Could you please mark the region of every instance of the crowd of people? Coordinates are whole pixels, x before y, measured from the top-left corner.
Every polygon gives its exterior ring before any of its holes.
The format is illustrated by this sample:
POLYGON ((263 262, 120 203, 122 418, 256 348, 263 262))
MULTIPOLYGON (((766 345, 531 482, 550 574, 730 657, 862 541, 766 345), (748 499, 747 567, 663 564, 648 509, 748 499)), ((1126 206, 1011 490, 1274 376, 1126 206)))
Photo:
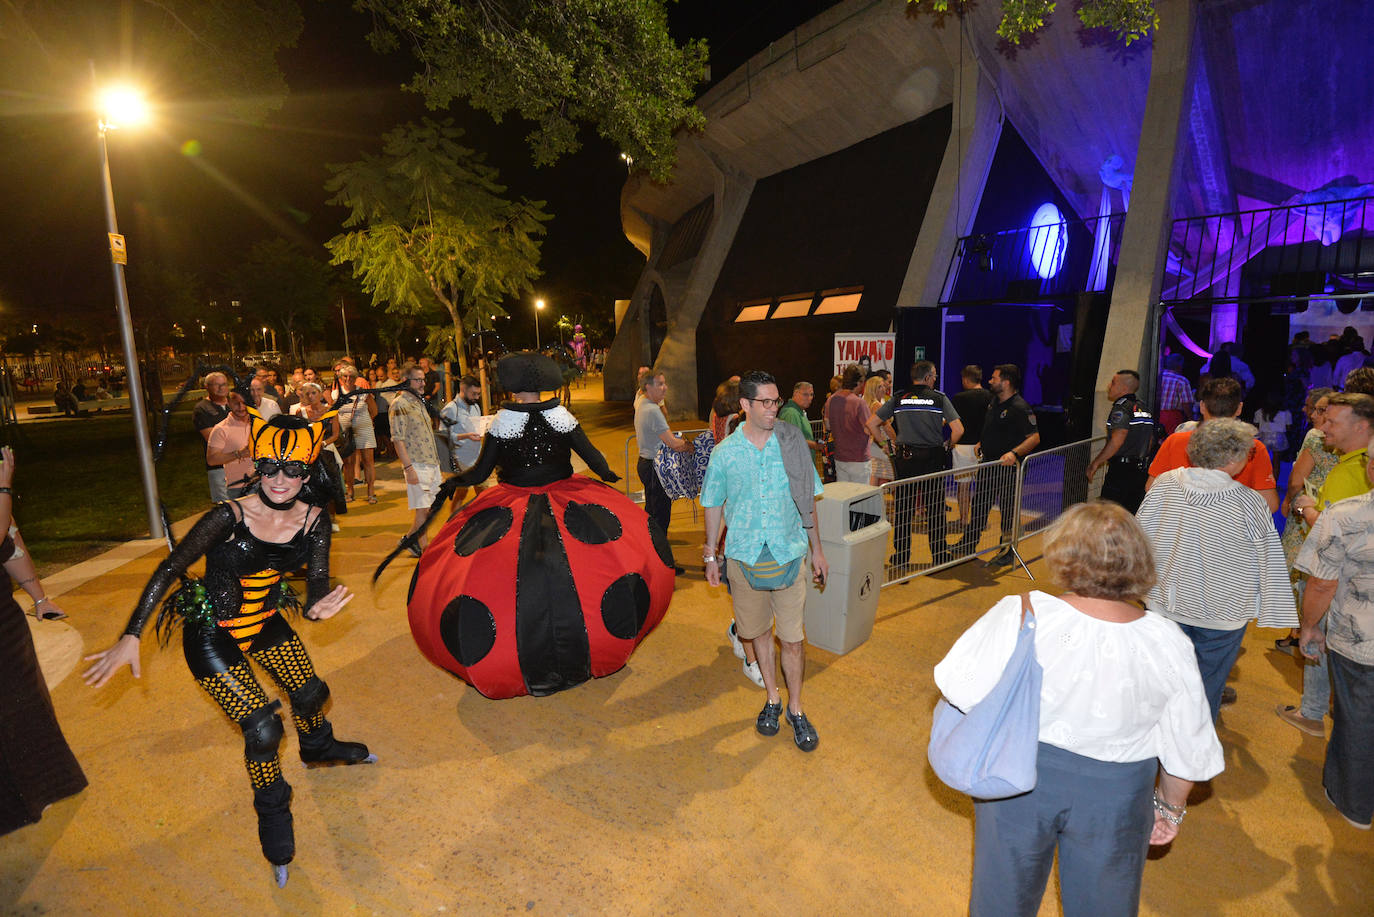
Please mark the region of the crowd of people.
MULTIPOLYGON (((516 355, 499 363, 497 378, 510 398, 495 415, 482 411, 482 382, 463 375, 446 398, 439 370, 428 359, 360 368, 346 359, 323 372, 300 366, 285 380, 265 366, 245 381, 209 372, 191 418, 203 439, 211 509, 157 569, 119 642, 92 657, 86 681, 99 687, 127 664, 138 675, 140 638, 153 616, 164 639, 180 625, 191 675, 241 729, 263 853, 283 881, 294 852, 290 792, 277 760, 283 722, 247 663, 261 664, 288 695, 304 762, 353 765, 376 760, 362 743, 338 741, 322 711, 329 694, 298 635, 278 611, 298 606, 311 621, 333 617, 352 599, 346 587, 328 588, 332 518, 359 498, 376 504, 376 459, 390 455, 401 471, 413 520, 396 548, 421 558, 411 598, 411 625, 425 655, 492 697, 551 693, 616 670, 666 611, 677 566, 667 545, 672 503, 654 466, 662 455, 702 451, 703 571, 710 586, 727 585, 733 614, 727 635, 748 677, 766 693, 753 729, 774 737, 785 721, 799 750, 814 752, 820 735, 802 704, 805 667, 803 612, 808 581, 824 586, 830 570, 816 527, 815 503, 825 477, 866 486, 894 482, 892 566, 910 565, 912 535, 923 527, 935 565, 975 555, 995 504, 1002 532, 991 568, 1011 564, 1016 468, 1041 445, 1034 411, 1022 396, 1018 365, 964 366, 953 398, 940 391, 935 363, 917 360, 900 390, 888 374, 848 365, 832 381, 819 437, 810 420, 816 387, 797 380, 786 397, 773 375, 754 370, 721 382, 711 407, 711 430, 694 444, 673 431, 664 410, 665 374, 642 368, 634 411, 643 511, 606 487, 571 473, 574 451, 606 482, 618 479, 561 401, 562 369, 542 356, 516 355), (600 597, 602 629, 581 644, 560 638, 517 644, 533 616, 566 636, 577 631, 585 592, 600 597), (441 534, 454 550, 427 552, 429 523, 446 500, 462 505, 470 488, 478 494, 441 534), (480 609, 448 601, 459 587, 465 597, 487 590, 480 609), (948 520, 946 470, 953 472, 958 520, 948 520), (307 571, 305 601, 298 600, 285 578, 307 571), (189 580, 187 568, 204 557, 204 579, 189 580)), ((1352 366, 1337 385, 1308 388, 1295 417, 1271 398, 1252 424, 1243 421, 1246 365, 1219 349, 1195 394, 1177 359, 1166 358, 1156 413, 1140 399, 1140 373, 1123 368, 1109 382, 1106 442, 1084 469, 1089 481, 1105 470, 1101 498, 1068 507, 1045 538, 1045 561, 1064 593, 1035 591, 998 602, 960 637, 933 674, 949 703, 967 711, 990 694, 1028 620, 1041 670, 1037 787, 1009 799, 976 800, 972 914, 1036 913, 1057 853, 1065 914, 1135 913, 1148 848, 1177 838, 1193 783, 1213 779, 1225 767, 1215 725, 1234 694, 1226 685, 1250 622, 1289 631, 1274 644, 1304 661, 1303 697, 1275 711, 1285 723, 1317 736, 1333 718, 1322 783, 1331 805, 1353 826, 1368 830, 1374 812, 1374 603, 1366 586, 1373 581, 1374 367, 1352 366), (1295 455, 1282 501, 1278 493, 1285 450, 1295 455), (1282 539, 1272 514, 1286 517, 1282 539)), ((7 450, 0 468, 0 522, 14 467, 7 450)), ((59 793, 78 791, 84 780, 77 767, 59 793)))

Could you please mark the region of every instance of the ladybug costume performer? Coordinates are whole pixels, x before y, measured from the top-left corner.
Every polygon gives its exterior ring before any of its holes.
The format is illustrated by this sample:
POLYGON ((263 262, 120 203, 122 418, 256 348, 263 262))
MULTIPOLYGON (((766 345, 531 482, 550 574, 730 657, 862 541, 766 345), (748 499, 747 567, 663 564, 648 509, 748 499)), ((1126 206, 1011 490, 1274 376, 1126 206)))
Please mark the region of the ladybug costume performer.
POLYGON ((674 587, 673 559, 665 535, 638 505, 607 485, 573 473, 569 454, 574 450, 603 481, 619 481, 570 412, 555 398, 539 401, 539 394, 563 386, 557 363, 538 354, 522 353, 504 357, 497 366, 498 383, 516 397, 503 405, 484 438, 480 456, 470 471, 445 481, 436 509, 458 488, 479 484, 496 469, 501 484, 482 493, 447 523, 421 556, 412 582, 408 610, 412 634, 424 655, 491 698, 548 694, 618 671, 666 612, 674 587))
POLYGON ((316 462, 324 434, 323 421, 312 424, 298 416, 278 415, 265 422, 252 410, 250 442, 260 481, 257 491, 237 500, 219 503, 204 515, 157 569, 145 589, 121 639, 112 649, 88 658, 97 662, 84 674, 87 683, 99 688, 126 662, 139 675, 139 640, 161 597, 180 576, 183 584, 163 603, 155 625, 163 643, 180 623, 186 661, 198 684, 242 730, 245 743, 244 759, 253 791, 263 855, 272 863, 277 884, 286 884, 286 865, 295 856, 290 787, 282 775, 277 751, 284 734, 279 701, 270 701, 249 665, 250 660, 265 669, 289 699, 302 761, 308 766, 376 762, 364 744, 336 740, 323 710, 331 692, 316 674, 303 643, 281 612, 303 609, 283 577, 306 567, 307 595, 302 613, 311 621, 333 617, 352 597, 344 586, 329 590, 330 494, 310 482, 319 479, 316 462), (202 580, 187 579, 186 569, 203 555, 207 564, 202 580))

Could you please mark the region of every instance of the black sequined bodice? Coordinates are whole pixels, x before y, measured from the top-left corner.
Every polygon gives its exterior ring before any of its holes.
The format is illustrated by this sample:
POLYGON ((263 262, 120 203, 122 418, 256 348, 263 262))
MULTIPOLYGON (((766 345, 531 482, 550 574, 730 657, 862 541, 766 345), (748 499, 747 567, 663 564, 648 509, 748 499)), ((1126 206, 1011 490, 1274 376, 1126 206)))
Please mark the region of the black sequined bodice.
POLYGON ((545 415, 561 406, 559 400, 555 398, 537 403, 505 403, 501 411, 527 416, 522 430, 509 436, 497 435, 504 418, 499 414, 492 430, 484 437, 482 451, 473 467, 458 478, 463 485, 481 483, 495 470, 500 482, 519 487, 545 486, 573 475, 571 454, 574 450, 602 480, 615 478, 601 453, 590 443, 581 427, 564 411, 563 415, 573 425, 566 431, 557 430, 545 415))
POLYGON ((206 513, 157 569, 143 593, 124 633, 139 635, 167 589, 200 557, 205 557, 206 567, 202 582, 209 594, 216 618, 224 620, 237 614, 244 600, 242 581, 244 577, 270 570, 286 575, 308 566, 306 609, 328 591, 328 562, 330 543, 330 518, 326 510, 312 516, 305 526, 286 543, 266 542, 254 536, 231 503, 220 503, 206 513))

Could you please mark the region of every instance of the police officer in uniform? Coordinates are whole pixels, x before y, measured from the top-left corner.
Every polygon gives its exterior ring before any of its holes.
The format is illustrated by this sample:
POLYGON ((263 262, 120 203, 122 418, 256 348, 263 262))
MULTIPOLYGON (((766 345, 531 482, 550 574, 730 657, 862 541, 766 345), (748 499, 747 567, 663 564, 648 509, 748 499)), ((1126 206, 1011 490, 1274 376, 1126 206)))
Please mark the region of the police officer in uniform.
POLYGON ((954 546, 957 554, 964 555, 975 552, 994 502, 999 506, 1001 535, 1006 547, 987 562, 989 566, 1004 566, 1014 562, 1010 542, 1013 530, 1016 470, 1019 463, 1039 445, 1040 439, 1033 410, 1019 394, 1022 380, 1020 368, 1013 364, 999 364, 994 369, 988 385, 996 399, 989 408, 984 423, 979 452, 981 461, 999 463, 977 469, 970 522, 959 542, 954 546))
MULTIPOLYGON (((904 393, 890 397, 866 423, 869 434, 876 442, 880 424, 893 420, 897 436, 893 460, 895 479, 900 480, 946 470, 945 426, 949 425, 951 445, 956 444, 964 432, 962 423, 950 400, 934 388, 938 373, 933 362, 923 359, 911 367, 912 387, 904 393)), ((895 495, 894 565, 909 565, 912 518, 917 502, 923 507, 933 564, 939 565, 953 559, 946 541, 946 522, 944 498, 944 479, 899 487, 895 495)))
POLYGON ((1108 441, 1085 471, 1090 481, 1103 465, 1108 468, 1101 492, 1101 498, 1115 502, 1135 514, 1144 496, 1152 450, 1156 436, 1155 418, 1136 397, 1140 382, 1139 374, 1132 370, 1121 370, 1113 376, 1106 393, 1113 401, 1107 421, 1108 441))

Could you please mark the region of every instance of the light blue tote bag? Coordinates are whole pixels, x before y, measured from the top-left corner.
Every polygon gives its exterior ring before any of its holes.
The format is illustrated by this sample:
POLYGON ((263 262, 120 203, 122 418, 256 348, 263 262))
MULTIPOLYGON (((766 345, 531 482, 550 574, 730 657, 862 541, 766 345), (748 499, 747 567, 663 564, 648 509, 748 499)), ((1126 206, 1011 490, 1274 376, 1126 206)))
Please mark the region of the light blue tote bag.
POLYGON ((934 711, 928 758, 937 776, 949 787, 979 799, 1002 799, 1028 792, 1036 786, 1041 682, 1043 674, 1034 652, 1035 617, 1027 595, 1022 595, 1022 621, 1015 648, 1000 678, 985 698, 965 713, 941 698, 934 711))

